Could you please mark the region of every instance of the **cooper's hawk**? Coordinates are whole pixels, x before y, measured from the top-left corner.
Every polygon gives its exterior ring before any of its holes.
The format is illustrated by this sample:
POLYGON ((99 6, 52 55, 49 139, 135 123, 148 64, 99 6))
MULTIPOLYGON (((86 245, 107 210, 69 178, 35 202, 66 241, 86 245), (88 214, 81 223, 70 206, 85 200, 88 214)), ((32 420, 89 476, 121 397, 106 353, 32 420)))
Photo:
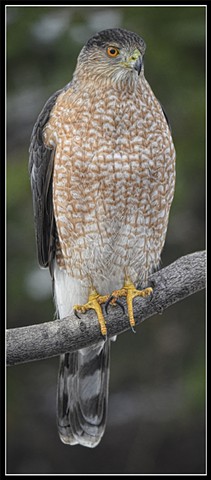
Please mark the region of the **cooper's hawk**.
POLYGON ((141 282, 146 286, 149 274, 159 266, 160 258, 165 239, 170 208, 173 197, 175 181, 175 151, 166 117, 144 76, 144 65, 145 41, 136 34, 122 29, 108 29, 94 35, 81 50, 72 81, 49 99, 39 116, 33 130, 30 148, 30 170, 39 264, 43 267, 49 267, 53 280, 55 301, 59 318, 67 317, 74 309, 78 316, 90 308, 96 309, 103 340, 94 346, 61 356, 58 385, 58 425, 61 441, 72 445, 77 443, 90 447, 96 446, 104 433, 107 409, 109 370, 109 341, 106 337, 106 326, 102 303, 118 303, 121 296, 126 296, 130 325, 134 325, 132 302, 136 295, 148 295, 152 289, 136 290, 137 283, 141 282))

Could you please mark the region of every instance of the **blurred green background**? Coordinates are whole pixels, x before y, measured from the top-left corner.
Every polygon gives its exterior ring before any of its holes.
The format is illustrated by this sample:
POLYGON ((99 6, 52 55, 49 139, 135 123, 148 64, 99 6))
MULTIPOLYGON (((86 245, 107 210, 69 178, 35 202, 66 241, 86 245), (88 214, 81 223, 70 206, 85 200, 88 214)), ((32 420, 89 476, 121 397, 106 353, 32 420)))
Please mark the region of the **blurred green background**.
MULTIPOLYGON (((205 160, 205 7, 24 7, 7 7, 7 70, 8 94, 7 98, 8 136, 7 167, 8 285, 8 328, 52 320, 54 316, 54 308, 48 271, 39 269, 36 256, 31 194, 28 173, 28 150, 32 128, 44 103, 53 92, 68 83, 72 76, 77 56, 82 46, 92 34, 104 28, 121 27, 137 32, 145 39, 147 46, 145 58, 145 74, 154 92, 166 110, 171 123, 177 154, 177 179, 175 197, 171 212, 167 238, 162 258, 164 266, 181 256, 204 248, 205 160)), ((55 405, 58 358, 8 368, 7 394, 8 439, 8 473, 24 474, 41 473, 55 474, 106 473, 203 473, 205 469, 205 433, 204 366, 205 362, 204 293, 200 292, 171 307, 160 316, 153 317, 137 328, 137 334, 124 333, 112 347, 109 411, 106 433, 100 445, 92 450, 80 446, 70 447, 63 445, 57 436, 55 405)))

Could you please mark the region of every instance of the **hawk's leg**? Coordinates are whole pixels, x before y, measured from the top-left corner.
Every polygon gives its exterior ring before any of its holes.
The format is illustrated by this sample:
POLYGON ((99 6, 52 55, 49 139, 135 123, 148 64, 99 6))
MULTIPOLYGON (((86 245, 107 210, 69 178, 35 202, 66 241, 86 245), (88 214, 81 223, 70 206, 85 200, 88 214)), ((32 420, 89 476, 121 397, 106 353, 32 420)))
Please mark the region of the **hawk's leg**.
POLYGON ((105 304, 105 308, 106 312, 109 304, 117 303, 117 299, 120 297, 126 297, 128 312, 129 320, 132 330, 135 331, 134 329, 135 323, 133 311, 133 299, 138 296, 145 297, 150 295, 153 291, 154 290, 150 287, 146 288, 142 290, 137 290, 132 282, 128 276, 126 276, 125 281, 123 288, 119 290, 113 291, 112 295, 108 298, 105 304))
MULTIPOLYGON (((93 288, 91 288, 89 296, 88 301, 86 304, 82 305, 74 305, 73 309, 77 317, 79 315, 76 313, 84 313, 90 309, 92 309, 96 312, 100 326, 101 332, 103 336, 107 336, 107 332, 106 323, 103 314, 101 305, 107 301, 110 297, 109 295, 102 296, 93 288)), ((120 301, 119 303, 117 299, 117 302, 113 302, 113 303, 117 303, 121 306, 120 301)))

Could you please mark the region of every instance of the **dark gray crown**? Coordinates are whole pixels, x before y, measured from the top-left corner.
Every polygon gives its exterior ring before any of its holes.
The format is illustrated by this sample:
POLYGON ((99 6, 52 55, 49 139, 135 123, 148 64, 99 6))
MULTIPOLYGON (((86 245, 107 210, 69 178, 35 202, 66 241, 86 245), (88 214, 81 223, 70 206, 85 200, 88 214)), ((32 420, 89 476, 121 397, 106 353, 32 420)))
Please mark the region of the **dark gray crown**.
POLYGON ((132 47, 140 49, 143 54, 146 48, 146 45, 143 39, 137 34, 133 32, 124 29, 118 28, 108 29, 99 32, 90 38, 86 44, 86 48, 88 49, 94 46, 102 47, 106 47, 108 45, 113 45, 111 44, 117 45, 120 47, 127 47, 131 48, 132 47))

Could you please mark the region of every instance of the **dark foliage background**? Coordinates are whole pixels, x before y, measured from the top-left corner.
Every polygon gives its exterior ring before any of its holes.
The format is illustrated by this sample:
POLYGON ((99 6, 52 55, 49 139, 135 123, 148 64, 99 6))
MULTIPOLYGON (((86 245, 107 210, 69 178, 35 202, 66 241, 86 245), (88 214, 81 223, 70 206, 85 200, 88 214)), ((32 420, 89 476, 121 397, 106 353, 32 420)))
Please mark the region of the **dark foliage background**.
MULTIPOLYGON (((8 120, 7 183, 7 242, 8 268, 7 272, 8 320, 9 328, 51 320, 54 314, 49 273, 38 268, 36 256, 31 195, 28 174, 28 150, 31 132, 37 116, 48 97, 71 79, 77 56, 83 44, 95 32, 105 28, 121 27, 138 32, 147 42, 145 74, 153 90, 167 112, 171 123, 177 154, 177 184, 162 261, 164 266, 182 255, 204 248, 205 166, 205 7, 48 7, 7 6, 7 116, 8 120)), ((149 320, 137 329, 137 335, 129 333, 120 336, 112 349, 109 411, 107 430, 100 445, 92 450, 78 446, 68 447, 60 442, 56 429, 55 404, 58 358, 13 367, 8 370, 7 391, 7 435, 8 473, 24 474, 132 473, 203 473, 205 469, 205 413, 204 294, 198 293, 149 320)))

